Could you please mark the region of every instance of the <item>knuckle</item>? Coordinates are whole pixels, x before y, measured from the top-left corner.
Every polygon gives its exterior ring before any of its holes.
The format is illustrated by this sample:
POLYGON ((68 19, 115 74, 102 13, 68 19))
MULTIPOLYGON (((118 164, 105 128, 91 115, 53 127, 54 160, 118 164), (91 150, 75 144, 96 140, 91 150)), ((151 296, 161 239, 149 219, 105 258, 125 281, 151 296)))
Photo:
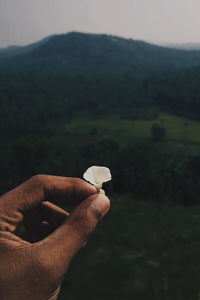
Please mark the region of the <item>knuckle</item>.
POLYGON ((40 189, 41 191, 41 189, 45 191, 45 187, 47 186, 48 178, 49 176, 48 175, 38 174, 33 176, 28 180, 28 184, 32 186, 32 188, 36 189, 40 189))
POLYGON ((74 184, 77 185, 81 184, 85 182, 83 179, 75 177, 74 179, 73 177, 74 184))
POLYGON ((40 184, 43 185, 43 184, 46 180, 48 176, 49 175, 38 174, 33 176, 28 180, 36 184, 40 184))
POLYGON ((73 190, 74 191, 75 191, 78 189, 76 188, 84 184, 86 182, 80 178, 75 178, 77 177, 73 178, 68 178, 69 182, 70 183, 73 190))

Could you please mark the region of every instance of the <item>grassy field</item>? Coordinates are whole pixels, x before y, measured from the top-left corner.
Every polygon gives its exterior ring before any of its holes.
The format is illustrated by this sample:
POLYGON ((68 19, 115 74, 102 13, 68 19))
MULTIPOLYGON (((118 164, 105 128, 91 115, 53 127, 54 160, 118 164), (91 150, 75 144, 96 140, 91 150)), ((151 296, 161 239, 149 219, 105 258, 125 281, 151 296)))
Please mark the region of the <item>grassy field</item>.
POLYGON ((190 120, 185 118, 172 115, 166 113, 160 112, 158 118, 154 120, 128 120, 116 115, 106 115, 104 117, 93 119, 90 117, 83 116, 76 118, 70 123, 66 125, 66 132, 91 138, 91 134, 95 138, 114 138, 119 141, 120 145, 126 146, 134 141, 142 141, 147 140, 151 141, 151 126, 156 123, 166 128, 166 137, 164 142, 160 143, 160 147, 170 147, 177 149, 179 151, 191 150, 193 152, 198 152, 200 148, 200 122, 190 120))
POLYGON ((89 300, 108 300, 112 299, 119 300, 200 300, 200 207, 192 207, 174 206, 136 201, 128 197, 123 196, 119 197, 113 197, 111 211, 98 227, 95 234, 91 238, 86 246, 72 264, 69 272, 65 279, 59 300, 69 299, 74 300, 86 299, 89 300))

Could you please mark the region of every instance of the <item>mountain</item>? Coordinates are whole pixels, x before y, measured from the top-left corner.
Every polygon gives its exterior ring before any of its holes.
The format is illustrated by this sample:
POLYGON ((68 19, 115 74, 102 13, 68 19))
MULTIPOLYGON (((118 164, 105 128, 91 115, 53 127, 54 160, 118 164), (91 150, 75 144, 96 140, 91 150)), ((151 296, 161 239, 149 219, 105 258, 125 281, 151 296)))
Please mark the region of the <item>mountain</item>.
POLYGON ((20 55, 31 52, 32 51, 45 43, 49 40, 56 36, 57 35, 53 35, 49 37, 47 37, 35 43, 29 44, 31 45, 23 46, 16 46, 18 45, 11 46, 4 48, 0 48, 0 59, 5 58, 12 57, 20 55))
POLYGON ((0 54, 3 53, 5 53, 14 52, 14 51, 19 49, 20 47, 21 49, 21 46, 13 45, 14 46, 9 46, 4 48, 0 48, 0 54))
POLYGON ((115 36, 87 34, 73 32, 66 34, 52 36, 25 47, 6 49, 7 56, 2 57, 0 51, 0 101, 1 105, 0 116, 0 127, 14 129, 19 131, 25 128, 33 130, 32 124, 34 123, 34 130, 43 123, 49 124, 49 119, 57 121, 71 117, 75 114, 84 112, 96 114, 117 113, 126 117, 133 114, 135 119, 135 109, 155 108, 167 110, 180 115, 200 119, 200 87, 199 83, 200 77, 200 51, 186 51, 166 48, 153 45, 140 41, 120 38, 115 36))
POLYGON ((137 78, 141 78, 151 77, 156 74, 169 73, 195 66, 200 65, 200 51, 184 51, 175 49, 171 49, 154 45, 141 41, 100 34, 87 34, 75 32, 71 33, 51 36, 36 43, 25 47, 21 47, 5 53, 0 53, 0 71, 13 72, 17 72, 41 74, 51 76, 57 76, 61 75, 74 76, 80 75, 88 77, 123 77, 127 75, 137 78))

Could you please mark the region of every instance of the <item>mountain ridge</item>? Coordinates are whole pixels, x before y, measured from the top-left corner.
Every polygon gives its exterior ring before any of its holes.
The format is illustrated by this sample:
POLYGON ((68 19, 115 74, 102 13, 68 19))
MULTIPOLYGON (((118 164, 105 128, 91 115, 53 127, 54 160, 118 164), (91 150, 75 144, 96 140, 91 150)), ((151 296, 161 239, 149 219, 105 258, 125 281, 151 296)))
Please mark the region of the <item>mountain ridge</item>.
POLYGON ((11 57, 15 56, 29 52, 38 47, 42 44, 46 43, 47 41, 57 35, 50 35, 52 36, 48 36, 34 43, 29 44, 24 46, 16 45, 12 45, 4 48, 0 48, 0 59, 3 58, 11 57))
POLYGON ((167 48, 148 43, 143 41, 123 38, 111 35, 101 34, 89 34, 77 32, 69 32, 71 33, 50 36, 36 43, 20 48, 17 53, 10 51, 8 56, 2 56, 0 51, 0 71, 6 71, 40 73, 51 75, 62 75, 77 76, 77 75, 102 77, 106 76, 111 77, 122 77, 126 75, 140 77, 151 76, 156 72, 171 72, 171 70, 177 70, 200 65, 200 51, 187 51, 167 48))

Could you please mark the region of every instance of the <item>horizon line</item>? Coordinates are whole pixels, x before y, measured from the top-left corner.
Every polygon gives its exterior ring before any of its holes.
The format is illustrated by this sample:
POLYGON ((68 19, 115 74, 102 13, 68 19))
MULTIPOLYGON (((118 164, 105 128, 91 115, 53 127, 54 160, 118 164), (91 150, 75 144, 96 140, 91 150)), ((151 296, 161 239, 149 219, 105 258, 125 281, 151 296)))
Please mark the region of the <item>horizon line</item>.
POLYGON ((36 43, 51 37, 56 36, 65 35, 73 33, 76 33, 88 35, 102 35, 114 37, 122 39, 129 40, 144 42, 150 44, 163 47, 178 46, 200 45, 200 42, 189 41, 185 42, 177 42, 179 43, 173 42, 155 41, 149 40, 145 40, 141 38, 125 37, 118 35, 110 33, 95 33, 84 31, 80 31, 72 30, 70 31, 58 33, 53 33, 49 35, 45 36, 30 43, 20 44, 10 44, 6 46, 0 47, 1 50, 6 50, 7 48, 18 47, 24 47, 35 44, 36 43))

